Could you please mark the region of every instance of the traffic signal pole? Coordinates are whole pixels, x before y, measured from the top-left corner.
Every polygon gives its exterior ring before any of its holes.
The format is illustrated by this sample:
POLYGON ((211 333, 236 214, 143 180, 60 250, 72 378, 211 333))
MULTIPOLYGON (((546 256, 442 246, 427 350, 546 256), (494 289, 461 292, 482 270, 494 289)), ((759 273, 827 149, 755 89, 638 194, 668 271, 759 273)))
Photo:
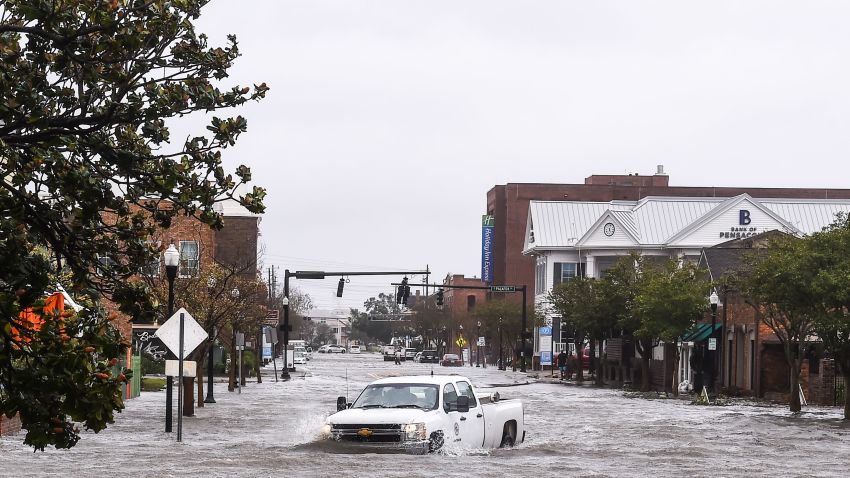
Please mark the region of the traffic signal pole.
MULTIPOLYGON (((413 284, 413 286, 435 287, 437 290, 441 289, 447 289, 487 290, 491 292, 506 293, 522 292, 522 298, 521 333, 520 368, 520 372, 526 372, 525 354, 526 346, 526 341, 528 337, 527 326, 527 285, 501 285, 481 286, 461 285, 429 284, 413 284)), ((410 285, 406 283, 392 283, 393 286, 410 285)))
MULTIPOLYGON (((290 278, 320 280, 329 277, 364 276, 385 276, 430 275, 430 270, 420 271, 338 271, 331 272, 323 271, 299 271, 291 272, 286 268, 284 276, 283 323, 281 326, 283 334, 283 349, 284 365, 282 374, 282 378, 289 379, 289 370, 287 366, 288 356, 288 348, 290 324, 289 319, 289 284, 290 278)), ((342 283, 338 286, 337 297, 341 296, 344 285, 342 283)))

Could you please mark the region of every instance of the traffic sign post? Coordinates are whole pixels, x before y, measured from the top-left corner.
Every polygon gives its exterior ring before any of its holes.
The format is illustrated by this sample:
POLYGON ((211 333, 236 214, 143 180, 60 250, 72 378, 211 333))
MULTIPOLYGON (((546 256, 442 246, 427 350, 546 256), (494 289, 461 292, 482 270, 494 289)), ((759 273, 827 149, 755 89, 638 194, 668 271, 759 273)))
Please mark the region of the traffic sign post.
MULTIPOLYGON (((184 358, 209 337, 207 333, 184 308, 180 308, 158 329, 155 335, 160 338, 165 346, 178 357, 178 418, 177 441, 182 442, 183 376, 183 368, 184 358)), ((171 410, 170 399, 166 409, 171 410)))

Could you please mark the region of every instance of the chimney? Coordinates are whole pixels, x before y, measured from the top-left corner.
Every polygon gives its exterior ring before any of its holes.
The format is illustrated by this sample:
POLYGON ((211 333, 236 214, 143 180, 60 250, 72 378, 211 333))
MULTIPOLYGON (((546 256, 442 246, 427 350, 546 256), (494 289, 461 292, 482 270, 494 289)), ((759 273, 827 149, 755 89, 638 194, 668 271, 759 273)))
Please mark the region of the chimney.
POLYGON ((664 166, 662 165, 657 165, 657 171, 655 175, 666 175, 664 172, 664 166))

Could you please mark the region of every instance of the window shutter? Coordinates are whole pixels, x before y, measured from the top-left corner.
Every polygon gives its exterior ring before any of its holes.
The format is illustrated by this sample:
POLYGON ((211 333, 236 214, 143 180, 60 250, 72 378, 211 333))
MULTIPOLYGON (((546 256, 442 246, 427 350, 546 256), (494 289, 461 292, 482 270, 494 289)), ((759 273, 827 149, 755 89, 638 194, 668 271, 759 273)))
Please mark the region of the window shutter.
POLYGON ((553 264, 554 268, 553 287, 556 286, 562 282, 562 263, 557 263, 557 262, 553 264))

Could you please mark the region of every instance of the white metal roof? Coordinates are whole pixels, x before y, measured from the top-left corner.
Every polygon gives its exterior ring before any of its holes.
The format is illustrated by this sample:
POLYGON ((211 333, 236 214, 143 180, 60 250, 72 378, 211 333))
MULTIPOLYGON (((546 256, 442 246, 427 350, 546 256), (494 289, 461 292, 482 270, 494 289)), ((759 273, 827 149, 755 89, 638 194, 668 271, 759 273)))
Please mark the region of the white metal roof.
POLYGON ((834 222, 837 212, 850 212, 850 199, 797 199, 753 198, 746 194, 733 197, 712 198, 692 197, 646 197, 639 201, 582 202, 574 201, 530 201, 527 234, 524 248, 526 252, 550 249, 572 249, 581 240, 582 247, 605 216, 613 217, 640 246, 663 246, 685 239, 695 231, 743 203, 769 217, 780 228, 795 234, 811 234, 834 222))

